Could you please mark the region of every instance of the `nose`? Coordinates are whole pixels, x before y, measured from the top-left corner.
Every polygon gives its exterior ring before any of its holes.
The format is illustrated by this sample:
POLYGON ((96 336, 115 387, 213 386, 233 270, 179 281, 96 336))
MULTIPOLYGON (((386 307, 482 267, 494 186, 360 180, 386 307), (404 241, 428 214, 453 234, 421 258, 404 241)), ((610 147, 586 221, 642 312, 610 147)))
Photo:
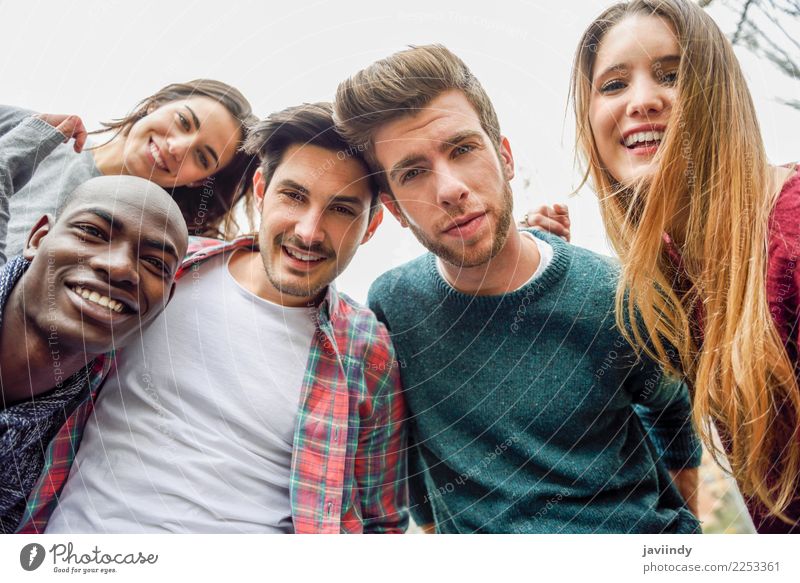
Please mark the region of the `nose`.
POLYGON ((167 149, 170 156, 178 163, 182 162, 187 151, 189 151, 192 145, 193 138, 188 135, 178 135, 167 139, 167 149))
POLYGON ((105 275, 104 280, 111 285, 130 288, 139 285, 139 276, 136 266, 137 262, 136 251, 130 244, 112 244, 106 250, 90 257, 88 263, 93 270, 105 275))
POLYGON ((321 213, 310 209, 300 214, 297 219, 294 229, 294 234, 303 244, 309 248, 324 241, 325 234, 321 224, 322 220, 321 213))
POLYGON ((448 167, 442 167, 437 170, 435 174, 436 178, 436 192, 437 202, 443 206, 453 206, 458 205, 464 201, 469 195, 469 190, 460 177, 456 174, 448 167))
POLYGON ((627 106, 627 115, 632 116, 647 116, 659 113, 666 107, 667 101, 667 96, 665 87, 659 83, 652 79, 638 78, 633 84, 630 101, 627 106))

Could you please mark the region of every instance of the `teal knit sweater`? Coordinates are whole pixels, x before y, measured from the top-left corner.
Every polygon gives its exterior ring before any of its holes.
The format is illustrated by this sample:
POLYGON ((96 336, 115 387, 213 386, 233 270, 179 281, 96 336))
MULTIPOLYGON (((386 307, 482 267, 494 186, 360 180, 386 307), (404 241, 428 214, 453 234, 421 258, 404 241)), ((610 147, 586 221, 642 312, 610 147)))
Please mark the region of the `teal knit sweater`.
POLYGON ((417 523, 436 522, 438 532, 564 533, 697 532, 699 527, 670 480, 667 470, 699 466, 701 447, 690 423, 690 405, 686 385, 667 379, 653 362, 638 360, 615 326, 614 301, 617 271, 611 260, 532 230, 555 248, 552 262, 540 276, 517 291, 499 296, 471 296, 455 291, 439 276, 434 255, 427 254, 381 276, 371 287, 368 304, 391 331, 410 414, 413 442, 409 451, 412 512, 417 523))

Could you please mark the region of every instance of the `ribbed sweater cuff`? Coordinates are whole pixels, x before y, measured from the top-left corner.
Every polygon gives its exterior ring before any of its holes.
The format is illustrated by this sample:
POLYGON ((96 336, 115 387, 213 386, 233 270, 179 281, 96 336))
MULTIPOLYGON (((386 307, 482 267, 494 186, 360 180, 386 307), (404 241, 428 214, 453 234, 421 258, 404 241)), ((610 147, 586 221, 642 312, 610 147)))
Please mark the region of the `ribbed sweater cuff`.
POLYGON ((65 140, 65 136, 57 129, 41 119, 31 116, 23 120, 19 125, 33 131, 39 139, 43 141, 43 145, 55 146, 61 143, 65 140))

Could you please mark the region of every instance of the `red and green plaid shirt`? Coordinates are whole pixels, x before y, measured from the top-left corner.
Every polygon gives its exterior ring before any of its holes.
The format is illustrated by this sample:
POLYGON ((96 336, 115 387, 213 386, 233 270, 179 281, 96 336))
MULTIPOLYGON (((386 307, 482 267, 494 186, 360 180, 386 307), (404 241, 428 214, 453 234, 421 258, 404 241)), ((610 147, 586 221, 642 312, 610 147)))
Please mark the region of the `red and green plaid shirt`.
MULTIPOLYGON (((295 428, 291 473, 291 505, 294 528, 296 533, 397 533, 405 531, 408 521, 406 477, 406 445, 405 408, 400 385, 398 367, 387 331, 371 312, 330 286, 318 309, 317 332, 313 339, 301 393, 301 401, 295 428)), ((17 532, 40 533, 44 531, 68 476, 87 421, 104 380, 114 364, 112 353, 98 358, 93 369, 90 394, 76 409, 48 446, 44 469, 28 499, 26 510, 17 532)), ((254 245, 253 238, 245 237, 230 243, 209 239, 192 238, 188 255, 178 274, 178 278, 190 272, 193 266, 219 254, 254 245)))

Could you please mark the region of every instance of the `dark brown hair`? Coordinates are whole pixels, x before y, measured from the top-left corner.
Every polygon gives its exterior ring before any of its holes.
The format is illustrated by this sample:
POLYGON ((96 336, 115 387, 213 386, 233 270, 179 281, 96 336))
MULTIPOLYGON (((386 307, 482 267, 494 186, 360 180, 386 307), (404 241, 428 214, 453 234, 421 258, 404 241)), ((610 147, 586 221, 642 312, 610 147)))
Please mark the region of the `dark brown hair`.
MULTIPOLYGON (((291 107, 272 114, 266 119, 251 127, 244 145, 244 151, 250 155, 258 156, 265 181, 268 185, 287 150, 293 145, 312 145, 337 152, 338 159, 352 158, 361 162, 367 172, 369 167, 358 148, 350 145, 337 130, 332 117, 332 104, 328 102, 317 102, 291 107)), ((377 209, 379 189, 373 175, 369 175, 369 185, 372 196, 370 211, 370 218, 377 209)))

